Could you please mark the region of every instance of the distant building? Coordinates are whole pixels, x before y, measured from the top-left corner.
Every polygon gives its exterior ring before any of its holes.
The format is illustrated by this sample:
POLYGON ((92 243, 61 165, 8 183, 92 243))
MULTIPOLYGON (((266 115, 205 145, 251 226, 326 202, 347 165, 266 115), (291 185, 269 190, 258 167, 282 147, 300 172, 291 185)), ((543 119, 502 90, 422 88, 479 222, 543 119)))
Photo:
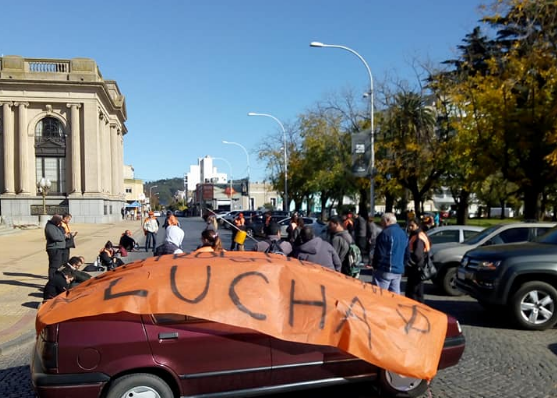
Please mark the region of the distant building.
POLYGON ((123 170, 123 139, 127 131, 125 124, 127 117, 125 100, 115 81, 104 79, 94 60, 85 58, 63 59, 35 59, 18 56, 0 56, 0 117, 2 152, 0 164, 0 214, 8 223, 21 224, 36 224, 43 212, 42 197, 36 184, 43 178, 52 182, 46 198, 46 208, 49 215, 64 212, 72 213, 74 222, 113 222, 120 219, 125 197, 123 170))
POLYGON ((142 194, 144 195, 144 185, 143 180, 135 178, 133 165, 123 165, 124 171, 124 179, 125 199, 126 203, 141 202, 142 194))

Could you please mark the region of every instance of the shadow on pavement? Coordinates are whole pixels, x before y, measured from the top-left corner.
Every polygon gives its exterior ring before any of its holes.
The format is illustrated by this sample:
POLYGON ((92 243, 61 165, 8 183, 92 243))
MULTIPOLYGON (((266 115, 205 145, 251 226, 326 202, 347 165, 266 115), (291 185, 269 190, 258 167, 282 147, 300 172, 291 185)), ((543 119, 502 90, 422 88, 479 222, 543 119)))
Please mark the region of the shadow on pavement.
POLYGON ((11 280, 0 280, 0 284, 10 285, 23 287, 27 287, 40 289, 44 288, 44 284, 40 284, 28 283, 11 280))
POLYGON ((48 278, 48 276, 44 275, 38 275, 27 273, 6 272, 5 272, 3 274, 7 276, 22 277, 38 278, 47 280, 48 278))
POLYGON ((455 317, 462 325, 489 327, 499 329, 515 329, 514 325, 510 321, 505 311, 493 311, 485 309, 475 301, 435 300, 426 299, 426 304, 433 308, 455 317))
POLYGON ((22 306, 25 307, 33 309, 38 309, 40 302, 31 301, 29 302, 22 303, 22 306))
POLYGON ((556 355, 557 355, 557 343, 553 344, 550 344, 548 347, 550 350, 551 351, 556 355))

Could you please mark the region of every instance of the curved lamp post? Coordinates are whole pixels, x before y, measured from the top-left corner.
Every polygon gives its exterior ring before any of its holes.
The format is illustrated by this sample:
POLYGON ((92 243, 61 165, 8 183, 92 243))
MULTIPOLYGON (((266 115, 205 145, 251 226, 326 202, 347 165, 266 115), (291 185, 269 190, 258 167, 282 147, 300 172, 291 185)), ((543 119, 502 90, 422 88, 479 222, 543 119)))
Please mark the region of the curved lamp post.
POLYGON ((46 206, 46 197, 51 187, 51 181, 47 178, 42 177, 37 183, 38 192, 41 193, 42 197, 43 211, 43 215, 47 215, 46 206))
POLYGON ((227 159, 219 157, 214 157, 213 160, 221 160, 227 163, 229 167, 230 171, 229 183, 230 197, 230 211, 234 210, 233 209, 233 203, 232 192, 233 194, 232 187, 232 168, 231 164, 227 159))
POLYGON ((152 210, 152 190, 153 188, 157 188, 158 186, 157 185, 149 187, 149 210, 152 210))
POLYGON ((272 115, 268 114, 249 112, 247 116, 262 116, 271 118, 277 122, 280 126, 282 130, 283 134, 283 138, 284 144, 283 142, 284 152, 284 202, 283 211, 289 211, 288 198, 288 172, 287 151, 286 134, 285 129, 283 125, 278 118, 272 115))
POLYGON ((370 108, 371 142, 370 179, 370 211, 372 218, 375 214, 375 197, 374 193, 375 171, 374 130, 374 102, 373 79, 371 71, 368 64, 362 56, 354 50, 346 46, 326 44, 319 42, 311 42, 309 46, 320 48, 337 48, 345 50, 357 56, 362 61, 366 68, 369 76, 370 84, 370 91, 369 95, 370 101, 370 108))
POLYGON ((245 153, 247 161, 247 174, 248 184, 247 188, 248 196, 248 210, 251 210, 251 206, 250 189, 249 185, 250 183, 250 168, 249 155, 245 147, 242 145, 236 142, 232 142, 223 140, 222 142, 225 144, 229 144, 238 146, 242 148, 245 153))

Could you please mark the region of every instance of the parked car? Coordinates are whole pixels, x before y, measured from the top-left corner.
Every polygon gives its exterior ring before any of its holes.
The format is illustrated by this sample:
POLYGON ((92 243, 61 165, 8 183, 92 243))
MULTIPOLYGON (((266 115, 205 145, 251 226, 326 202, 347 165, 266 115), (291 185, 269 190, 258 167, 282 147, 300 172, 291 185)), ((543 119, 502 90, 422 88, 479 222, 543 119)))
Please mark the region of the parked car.
POLYGON ((438 271, 437 276, 433 278, 433 282, 447 294, 453 296, 461 295, 463 293, 456 286, 456 275, 457 269, 465 253, 470 250, 483 246, 498 244, 526 242, 544 234, 557 224, 555 223, 529 222, 521 222, 517 223, 512 223, 496 225, 483 230, 476 235, 460 243, 442 243, 432 246, 431 253, 433 261, 438 271))
POLYGON ((156 210, 153 212, 155 217, 161 217, 161 212, 158 210, 156 210))
POLYGON ((258 218, 262 217, 262 213, 260 211, 244 210, 239 210, 235 211, 232 211, 221 217, 223 221, 221 225, 225 228, 229 229, 231 228, 230 224, 234 224, 235 218, 241 213, 243 213, 245 219, 246 225, 258 218))
POLYGON ((442 226, 431 229, 426 232, 431 244, 448 243, 459 243, 470 238, 475 235, 479 232, 483 230, 484 228, 476 226, 460 225, 453 225, 449 226, 442 226))
POLYGON ((181 210, 175 210, 173 213, 175 217, 184 217, 184 212, 181 210))
MULTIPOLYGON (((246 231, 249 236, 256 237, 265 237, 265 233, 264 228, 265 226, 263 217, 257 217, 255 221, 247 223, 246 231)), ((271 222, 274 222, 278 223, 285 218, 282 216, 271 216, 271 222)))
MULTIPOLYGON (((395 397, 416 397, 425 393, 428 387, 427 381, 403 376, 380 368, 333 347, 289 342, 252 330, 209 321, 185 315, 168 314, 139 315, 128 313, 115 313, 75 319, 47 326, 37 337, 31 364, 32 383, 39 398, 69 397, 98 398, 144 397, 249 396, 326 386, 360 381, 377 380, 384 394, 395 397)), ((443 369, 457 364, 464 350, 465 341, 458 321, 449 316, 447 331, 438 369, 443 369)))
POLYGON ((522 328, 533 330, 544 330, 557 325, 557 227, 532 242, 517 244, 496 245, 477 248, 466 253, 458 269, 456 281, 457 288, 477 299, 482 306, 507 309, 512 319, 522 328))
MULTIPOLYGON (((319 219, 311 217, 302 217, 305 226, 311 226, 314 232, 314 236, 317 236, 326 239, 327 229, 327 224, 319 219)), ((291 219, 290 217, 282 220, 278 222, 281 229, 281 235, 284 239, 288 236, 287 229, 289 225, 291 219)))

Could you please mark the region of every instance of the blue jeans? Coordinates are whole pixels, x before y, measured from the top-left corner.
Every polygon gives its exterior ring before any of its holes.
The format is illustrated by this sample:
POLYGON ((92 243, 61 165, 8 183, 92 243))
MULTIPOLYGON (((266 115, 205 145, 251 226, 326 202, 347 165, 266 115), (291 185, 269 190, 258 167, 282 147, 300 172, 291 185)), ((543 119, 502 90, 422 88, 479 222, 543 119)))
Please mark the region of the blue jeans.
POLYGON ((145 247, 145 251, 148 251, 150 246, 151 240, 152 242, 153 247, 152 251, 154 252, 156 247, 156 233, 152 232, 147 232, 146 239, 145 247))
POLYGON ((383 271, 379 270, 375 270, 373 276, 373 283, 381 288, 395 293, 400 295, 400 286, 402 275, 383 271))

